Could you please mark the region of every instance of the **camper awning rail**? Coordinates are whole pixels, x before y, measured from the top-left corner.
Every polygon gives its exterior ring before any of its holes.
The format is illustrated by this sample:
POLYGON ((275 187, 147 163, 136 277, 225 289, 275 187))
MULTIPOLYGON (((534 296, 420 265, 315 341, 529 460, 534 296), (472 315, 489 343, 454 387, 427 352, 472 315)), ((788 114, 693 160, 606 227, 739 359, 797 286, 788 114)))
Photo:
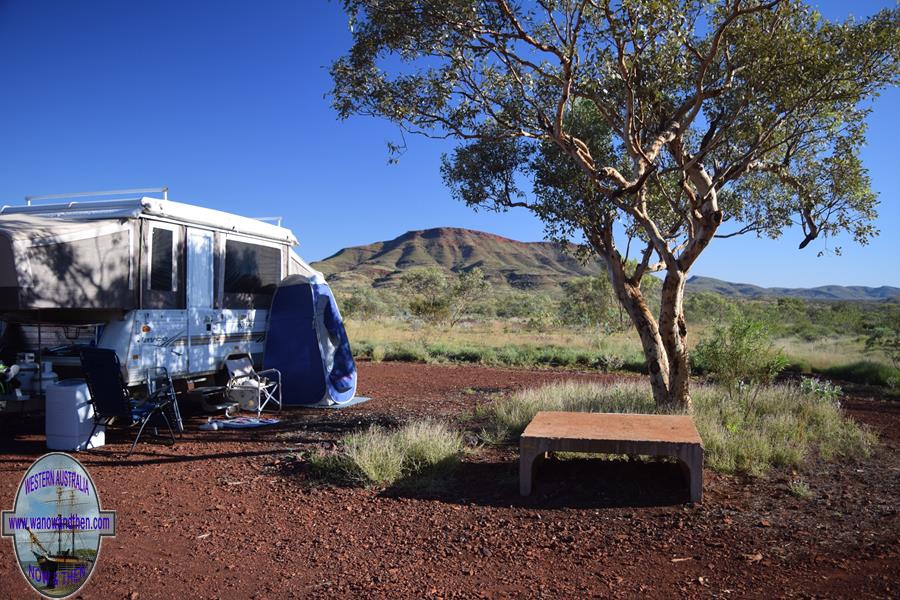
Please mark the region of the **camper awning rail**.
POLYGON ((142 196, 149 193, 162 193, 164 201, 168 199, 168 187, 161 187, 157 188, 138 188, 114 190, 61 194, 57 194, 34 196, 25 196, 26 206, 31 206, 33 202, 49 200, 54 200, 91 197, 110 196, 131 196, 135 194, 140 194, 142 196))

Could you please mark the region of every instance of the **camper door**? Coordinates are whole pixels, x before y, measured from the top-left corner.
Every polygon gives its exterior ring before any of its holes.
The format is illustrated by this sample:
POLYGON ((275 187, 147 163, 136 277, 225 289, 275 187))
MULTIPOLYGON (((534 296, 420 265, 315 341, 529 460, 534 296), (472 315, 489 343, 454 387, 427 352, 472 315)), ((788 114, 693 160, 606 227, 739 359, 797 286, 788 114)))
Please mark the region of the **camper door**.
POLYGON ((188 227, 187 232, 187 293, 189 356, 189 372, 194 373, 212 372, 218 368, 214 344, 213 329, 216 313, 214 309, 214 234, 210 231, 188 227))

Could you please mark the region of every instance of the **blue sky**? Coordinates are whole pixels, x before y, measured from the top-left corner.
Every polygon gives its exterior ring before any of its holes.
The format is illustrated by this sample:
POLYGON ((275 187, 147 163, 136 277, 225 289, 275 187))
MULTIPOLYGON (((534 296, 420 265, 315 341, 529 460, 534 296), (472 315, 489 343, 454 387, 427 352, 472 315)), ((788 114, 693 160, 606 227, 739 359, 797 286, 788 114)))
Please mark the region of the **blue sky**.
MULTIPOLYGON (((338 3, 315 0, 248 2, 65 2, 38 0, 0 0, 0 203, 19 203, 25 195, 165 185, 171 187, 170 198, 252 216, 282 215, 301 241, 299 252, 308 260, 322 259, 341 248, 395 237, 406 230, 443 226, 469 227, 527 241, 542 239, 542 223, 522 210, 504 214, 476 213, 450 198, 439 177, 440 154, 451 146, 426 139, 407 138, 409 148, 398 165, 387 165, 386 142, 399 140, 395 126, 367 117, 339 122, 324 96, 330 87, 327 66, 350 46, 347 23, 338 3)), ((878 225, 883 235, 863 249, 844 239, 829 244, 843 246, 843 256, 815 257, 824 244, 815 243, 801 253, 797 234, 778 241, 744 239, 718 240, 694 267, 693 274, 764 285, 807 286, 827 284, 900 285, 895 257, 900 256, 900 206, 896 203, 900 94, 895 88, 877 100, 863 157, 882 203, 878 225)), ((892 1, 817 2, 826 17, 866 16, 892 1)))

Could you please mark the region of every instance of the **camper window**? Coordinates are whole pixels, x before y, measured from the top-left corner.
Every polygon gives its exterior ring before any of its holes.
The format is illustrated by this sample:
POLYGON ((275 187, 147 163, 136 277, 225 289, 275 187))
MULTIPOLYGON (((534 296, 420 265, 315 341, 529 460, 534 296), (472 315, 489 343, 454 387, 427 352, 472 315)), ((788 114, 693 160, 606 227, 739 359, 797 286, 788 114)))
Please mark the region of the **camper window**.
POLYGON ((150 290, 163 291, 173 291, 174 275, 174 237, 172 229, 152 228, 151 251, 150 284, 150 290))
POLYGON ((245 307, 257 307, 269 300, 281 278, 281 248, 237 241, 229 239, 226 243, 224 283, 224 291, 226 295, 226 308, 245 307), (231 295, 239 295, 239 299, 231 295))

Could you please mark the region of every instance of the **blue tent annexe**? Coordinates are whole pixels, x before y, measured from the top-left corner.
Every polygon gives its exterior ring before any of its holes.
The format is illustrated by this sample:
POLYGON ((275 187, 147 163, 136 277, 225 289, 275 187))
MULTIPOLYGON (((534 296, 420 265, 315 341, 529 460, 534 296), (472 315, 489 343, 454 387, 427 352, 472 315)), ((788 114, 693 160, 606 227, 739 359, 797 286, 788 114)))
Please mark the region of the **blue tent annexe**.
POLYGON ((283 400, 284 405, 320 405, 343 404, 350 402, 355 395, 357 383, 357 371, 341 316, 330 287, 318 276, 291 275, 280 283, 274 295, 270 313, 264 357, 264 368, 275 368, 281 372, 283 400))

